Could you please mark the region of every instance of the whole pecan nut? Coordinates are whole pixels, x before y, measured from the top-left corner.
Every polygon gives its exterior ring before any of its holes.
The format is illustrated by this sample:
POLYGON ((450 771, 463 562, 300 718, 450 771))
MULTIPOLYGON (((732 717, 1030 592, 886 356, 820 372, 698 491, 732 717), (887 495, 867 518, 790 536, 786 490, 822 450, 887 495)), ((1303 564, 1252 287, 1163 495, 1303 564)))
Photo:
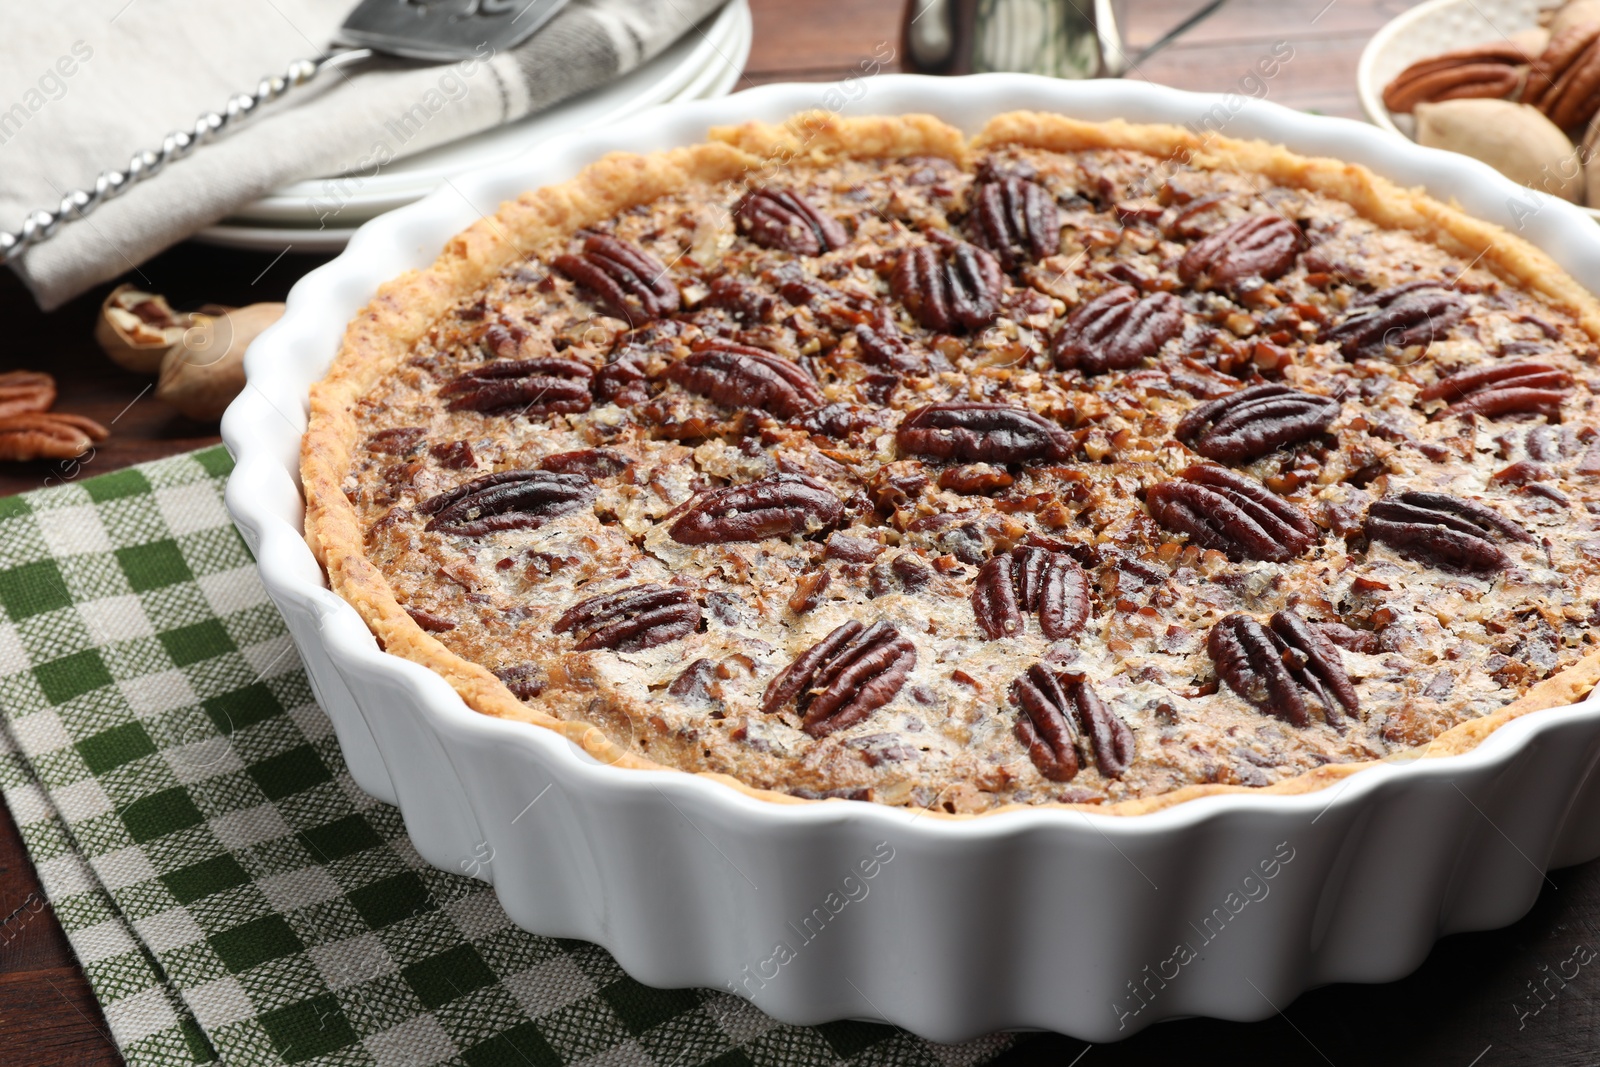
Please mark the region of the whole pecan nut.
POLYGON ((669 529, 670 536, 679 543, 692 545, 755 541, 817 532, 836 525, 844 513, 841 501, 824 485, 804 474, 777 474, 747 484, 724 487, 702 494, 669 529))
POLYGON ((854 619, 835 629, 776 676, 765 690, 762 711, 771 715, 792 703, 801 714, 803 731, 817 739, 855 724, 894 699, 918 661, 914 644, 887 621, 880 621, 869 627, 854 619))
POLYGON ((1568 372, 1548 364, 1528 361, 1491 364, 1446 377, 1419 392, 1418 401, 1451 400, 1450 405, 1441 412, 1445 416, 1472 414, 1494 417, 1514 413, 1530 413, 1543 415, 1552 420, 1559 417, 1561 404, 1571 390, 1572 378, 1568 372))
POLYGON ((591 383, 595 372, 584 363, 564 357, 549 356, 511 361, 495 361, 475 366, 441 387, 438 395, 450 398, 447 410, 501 414, 515 412, 534 418, 556 413, 574 413, 588 410, 591 405, 591 383))
POLYGON ((1101 775, 1108 778, 1123 778, 1135 757, 1134 736, 1125 723, 1107 708, 1087 681, 1062 679, 1040 663, 1036 663, 1012 683, 1010 698, 1021 709, 1014 732, 1043 778, 1060 782, 1073 780, 1079 769, 1078 745, 1086 742, 1101 775))
POLYGON ((22 370, 17 370, 0 374, 0 419, 23 414, 37 413, 47 411, 55 401, 57 393, 55 379, 47 373, 22 370))
POLYGON ((768 187, 751 189, 736 204, 733 212, 737 229, 762 247, 808 256, 816 256, 841 248, 848 243, 848 235, 837 220, 820 212, 795 191, 768 187))
POLYGON ((1340 403, 1332 398, 1306 393, 1280 385, 1265 384, 1250 387, 1196 406, 1178 424, 1173 435, 1204 457, 1224 462, 1238 462, 1256 459, 1277 449, 1311 439, 1325 431, 1340 411, 1340 403))
POLYGON ((1337 342, 1346 359, 1377 358, 1390 346, 1400 350, 1415 345, 1427 346, 1467 315, 1468 308, 1464 299, 1442 282, 1419 280, 1401 284, 1363 297, 1353 302, 1349 313, 1339 322, 1325 327, 1318 335, 1318 342, 1337 342))
POLYGON ((1055 422, 1030 410, 1003 404, 972 402, 952 402, 923 406, 903 420, 896 432, 896 444, 901 452, 957 462, 1020 463, 1034 461, 1066 461, 1074 450, 1072 437, 1055 422))
POLYGON ((594 489, 589 479, 580 475, 518 469, 494 473, 470 481, 420 503, 417 510, 431 516, 424 530, 474 537, 506 530, 536 528, 555 518, 580 508, 593 497, 594 489))
POLYGON ((1419 103, 1474 97, 1509 98, 1523 85, 1531 58, 1516 43, 1506 40, 1454 50, 1413 63, 1392 80, 1383 91, 1383 105, 1391 112, 1408 113, 1419 103))
POLYGON ((1184 325, 1183 305, 1170 293, 1160 292, 1141 298, 1133 286, 1115 286, 1074 310, 1052 340, 1051 352, 1056 365, 1063 369, 1076 368, 1086 375, 1134 367, 1144 359, 1153 355, 1169 340, 1182 332, 1184 325))
POLYGON ((959 329, 978 330, 990 324, 998 316, 1003 288, 1003 277, 1000 265, 993 254, 982 248, 963 242, 952 242, 953 246, 947 254, 932 245, 922 245, 905 250, 899 257, 891 278, 891 291, 924 327, 941 332, 953 332, 959 329))
POLYGON ((1269 620, 1270 629, 1247 615, 1231 614, 1219 621, 1208 634, 1207 649, 1221 680, 1246 701, 1298 727, 1307 726, 1311 719, 1304 695, 1312 695, 1321 703, 1327 724, 1343 733, 1345 712, 1355 714, 1360 707, 1356 690, 1346 671, 1338 648, 1291 609, 1275 613, 1269 620))
POLYGON ((1290 220, 1271 211, 1249 215, 1194 243, 1182 256, 1177 267, 1180 279, 1187 285, 1218 289, 1231 289, 1247 279, 1258 277, 1270 281, 1288 272, 1306 242, 1301 228, 1290 220))
POLYGON ((1189 467, 1181 473, 1181 479, 1152 486, 1145 497, 1152 517, 1165 528, 1189 535, 1192 544, 1225 552, 1232 560, 1253 559, 1283 563, 1299 555, 1318 541, 1318 529, 1301 509, 1271 493, 1260 483, 1222 467, 1201 465, 1189 467))
POLYGON ((1535 540, 1524 528, 1482 504, 1439 493, 1407 491, 1394 498, 1381 500, 1370 505, 1364 531, 1369 540, 1385 543, 1406 555, 1431 563, 1442 563, 1468 570, 1501 570, 1509 566, 1509 559, 1497 543, 1497 539, 1531 543, 1535 540))
POLYGON ((73 459, 83 455, 97 442, 108 438, 109 432, 98 423, 85 417, 55 412, 27 412, 0 418, 0 461, 27 461, 39 459, 73 459))
POLYGON ((1052 641, 1070 638, 1080 633, 1090 616, 1091 600, 1088 579, 1081 566, 1067 554, 1025 544, 985 562, 979 570, 970 599, 978 627, 990 641, 1013 635, 1023 629, 1023 613, 1037 613, 1043 634, 1052 641))
POLYGON ((686 590, 657 584, 643 584, 581 601, 560 616, 552 628, 557 633, 582 632, 576 647, 578 651, 605 649, 620 652, 637 652, 677 640, 695 631, 701 622, 701 609, 686 590))
POLYGON ((757 348, 720 341, 696 343, 692 352, 669 367, 664 376, 690 391, 730 408, 757 408, 786 419, 799 417, 825 403, 825 398, 812 375, 797 363, 757 348))
POLYGON ((1585 126, 1600 108, 1600 23, 1584 22, 1569 27, 1554 35, 1529 70, 1521 102, 1540 109, 1556 126, 1566 130, 1585 126))
POLYGON ((994 254, 1004 270, 1010 271, 1026 263, 1042 259, 1059 251, 1060 227, 1059 213, 1055 199, 1042 185, 1013 174, 996 180, 979 182, 975 187, 971 217, 976 242, 994 254))
POLYGON ((654 257, 626 241, 605 234, 590 234, 585 239, 580 253, 556 256, 552 264, 559 271, 594 293, 608 312, 634 326, 667 316, 681 308, 679 288, 667 277, 667 267, 654 257))

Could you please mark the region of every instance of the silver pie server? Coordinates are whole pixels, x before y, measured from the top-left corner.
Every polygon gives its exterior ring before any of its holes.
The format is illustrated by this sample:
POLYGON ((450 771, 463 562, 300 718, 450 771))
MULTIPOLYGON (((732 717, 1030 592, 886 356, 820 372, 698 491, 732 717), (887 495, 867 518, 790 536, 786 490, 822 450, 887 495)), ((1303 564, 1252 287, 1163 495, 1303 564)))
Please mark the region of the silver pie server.
POLYGON ((234 94, 222 110, 200 114, 191 128, 177 130, 164 137, 160 148, 136 152, 123 168, 100 172, 92 188, 69 191, 54 209, 32 211, 15 232, 0 230, 0 265, 54 235, 63 223, 86 217, 98 206, 176 162, 297 87, 307 85, 326 71, 346 67, 381 55, 439 63, 481 58, 486 47, 496 52, 517 46, 536 32, 566 5, 569 0, 361 0, 340 28, 328 52, 317 58, 294 60, 282 74, 262 78, 253 91, 234 94))

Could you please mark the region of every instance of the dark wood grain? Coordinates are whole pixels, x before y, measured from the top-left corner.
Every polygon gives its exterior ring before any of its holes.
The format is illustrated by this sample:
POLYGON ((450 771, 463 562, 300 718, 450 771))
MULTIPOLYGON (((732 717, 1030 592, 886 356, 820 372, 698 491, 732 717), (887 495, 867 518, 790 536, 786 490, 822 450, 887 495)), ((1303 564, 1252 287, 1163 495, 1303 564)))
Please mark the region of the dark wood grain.
POLYGON ((0 1067, 38 1067, 42 1065, 69 1064, 97 1067, 122 1063, 99 1007, 63 933, 44 898, 9 811, 0 804, 0 1067))
MULTIPOLYGON (((1270 1021, 1249 1024, 1196 1020, 1160 1024, 1121 1044, 1093 1047, 1055 1036, 1032 1036, 1001 1060, 1006 1067, 1183 1063, 1188 1067, 1246 1064, 1426 1067, 1573 1067, 1600 1062, 1600 963, 1585 968, 1537 1015, 1519 1020, 1517 1006, 1530 1004, 1530 989, 1580 945, 1600 953, 1600 863, 1556 873, 1528 916, 1507 930, 1445 938, 1418 971, 1401 982, 1378 986, 1341 985, 1307 993, 1270 1021)), ((1258 92, 1240 82, 1279 41, 1289 44, 1294 54, 1260 92, 1278 104, 1359 118, 1353 82, 1356 60, 1368 36, 1409 4, 1394 0, 1232 0, 1221 12, 1168 49, 1138 64, 1131 76, 1195 90, 1258 92)), ((105 286, 49 316, 38 313, 12 275, 0 273, 0 321, 6 322, 0 368, 50 369, 60 379, 60 407, 111 424, 115 435, 81 466, 82 474, 99 473, 217 441, 215 427, 179 417, 148 395, 149 380, 117 369, 98 351, 89 333, 105 286)), ((0 917, 24 907, 27 921, 0 948, 0 1067, 58 1064, 108 1065, 121 1062, 105 1031, 104 1019, 49 908, 33 914, 39 886, 8 815, 0 810, 0 917)), ((856 73, 863 61, 899 49, 900 0, 753 0, 756 39, 740 87, 783 81, 826 81, 856 73)), ((178 307, 277 300, 322 257, 244 253, 185 244, 143 265, 126 279, 168 295, 178 307)), ((1198 0, 1139 0, 1123 18, 1130 51, 1139 50, 1198 4, 1198 0)), ((66 473, 55 464, 0 465, 0 495, 36 488, 66 473)))

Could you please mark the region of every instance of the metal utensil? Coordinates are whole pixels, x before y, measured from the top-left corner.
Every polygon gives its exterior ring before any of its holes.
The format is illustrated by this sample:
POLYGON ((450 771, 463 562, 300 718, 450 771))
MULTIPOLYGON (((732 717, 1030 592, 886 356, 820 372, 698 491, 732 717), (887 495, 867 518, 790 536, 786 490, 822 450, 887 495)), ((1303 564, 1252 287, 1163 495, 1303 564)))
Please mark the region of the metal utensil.
POLYGON ((135 153, 124 168, 102 171, 90 189, 76 189, 64 195, 56 209, 31 211, 17 232, 0 231, 0 265, 13 259, 28 248, 55 235, 62 223, 84 218, 100 205, 186 156, 297 87, 308 84, 326 71, 350 66, 380 55, 437 63, 481 58, 486 47, 494 52, 514 47, 529 38, 565 6, 568 0, 362 0, 339 29, 329 52, 317 58, 294 60, 282 74, 262 78, 254 90, 233 95, 221 111, 209 111, 199 116, 191 128, 177 130, 164 137, 160 148, 135 153))
POLYGON ((1032 73, 1065 78, 1120 77, 1218 10, 1226 0, 1211 0, 1135 56, 1127 56, 1118 26, 1115 0, 908 0, 902 35, 902 55, 908 71, 946 75, 994 72, 1032 73))

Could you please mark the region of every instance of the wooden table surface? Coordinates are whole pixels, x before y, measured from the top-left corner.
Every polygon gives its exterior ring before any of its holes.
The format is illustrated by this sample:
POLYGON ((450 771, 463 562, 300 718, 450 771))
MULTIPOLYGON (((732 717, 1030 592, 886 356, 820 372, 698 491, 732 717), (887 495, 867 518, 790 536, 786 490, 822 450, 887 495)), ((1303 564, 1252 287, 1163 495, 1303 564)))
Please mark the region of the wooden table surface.
MULTIPOLYGON (((1600 1063, 1600 978, 1586 968, 1537 1015, 1521 1019, 1534 986, 1580 946, 1600 951, 1600 863, 1555 873, 1529 916, 1505 931, 1447 937, 1414 975, 1390 985, 1332 987, 1308 993, 1272 1020, 1251 1024, 1193 1020, 1162 1024, 1118 1045, 1098 1046, 1050 1035, 1032 1037, 1002 1061, 1007 1064, 1128 1065, 1155 1063, 1498 1067, 1515 1064, 1560 1067, 1600 1063)), ((1355 62, 1367 37, 1409 4, 1398 0, 1231 0, 1220 13, 1130 75, 1194 90, 1235 91, 1260 58, 1287 44, 1293 53, 1266 87, 1266 97, 1283 105, 1360 118, 1354 91, 1355 62)), ((47 906, 8 813, 0 810, 0 1000, 0 1066, 121 1063, 68 943, 47 906)), ((104 286, 48 316, 38 312, 12 274, 0 271, 0 370, 23 367, 53 371, 61 382, 58 409, 90 415, 115 431, 83 468, 95 474, 217 441, 215 426, 182 418, 149 396, 150 380, 118 370, 99 352, 90 334, 104 286)), ((753 0, 756 36, 741 88, 773 81, 837 79, 855 71, 862 59, 899 46, 900 0, 753 0)), ((281 300, 295 280, 325 257, 246 253, 186 243, 139 267, 125 279, 168 295, 176 307, 281 300)), ((1198 5, 1198 0, 1138 0, 1124 19, 1130 45, 1138 47, 1198 5)), ((47 463, 0 466, 0 495, 37 488, 58 471, 47 463)))

